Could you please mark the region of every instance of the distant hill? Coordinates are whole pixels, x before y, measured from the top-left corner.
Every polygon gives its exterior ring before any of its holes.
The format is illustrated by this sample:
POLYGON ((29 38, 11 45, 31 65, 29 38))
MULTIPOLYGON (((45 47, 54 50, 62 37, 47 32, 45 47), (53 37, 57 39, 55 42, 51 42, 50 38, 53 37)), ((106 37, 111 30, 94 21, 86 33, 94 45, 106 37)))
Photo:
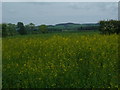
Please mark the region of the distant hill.
POLYGON ((98 30, 99 24, 100 23, 87 23, 83 24, 73 23, 59 23, 61 24, 52 25, 48 25, 48 28, 52 29, 56 29, 56 30, 58 29, 61 30, 59 29, 64 30, 98 30))
POLYGON ((63 26, 72 25, 79 25, 81 24, 69 23, 59 23, 61 24, 56 24, 56 26, 60 26, 65 25, 63 26))
POLYGON ((54 25, 57 26, 63 26, 76 25, 89 25, 87 26, 92 25, 99 25, 99 23, 87 23, 83 24, 71 23, 61 23, 59 24, 54 25))

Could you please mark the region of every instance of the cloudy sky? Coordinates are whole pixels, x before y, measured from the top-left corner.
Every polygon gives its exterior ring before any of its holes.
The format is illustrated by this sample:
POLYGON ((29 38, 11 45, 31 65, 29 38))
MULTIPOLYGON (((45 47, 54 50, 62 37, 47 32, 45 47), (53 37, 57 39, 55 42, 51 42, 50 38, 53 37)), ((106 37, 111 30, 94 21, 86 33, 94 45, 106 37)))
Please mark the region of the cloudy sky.
POLYGON ((8 23, 15 23, 15 24, 20 21, 26 23, 24 24, 28 24, 31 22, 37 25, 44 24, 50 25, 51 24, 64 23, 68 22, 79 23, 93 23, 97 22, 101 20, 114 19, 118 19, 118 3, 116 2, 3 2, 2 5, 2 21, 8 23))

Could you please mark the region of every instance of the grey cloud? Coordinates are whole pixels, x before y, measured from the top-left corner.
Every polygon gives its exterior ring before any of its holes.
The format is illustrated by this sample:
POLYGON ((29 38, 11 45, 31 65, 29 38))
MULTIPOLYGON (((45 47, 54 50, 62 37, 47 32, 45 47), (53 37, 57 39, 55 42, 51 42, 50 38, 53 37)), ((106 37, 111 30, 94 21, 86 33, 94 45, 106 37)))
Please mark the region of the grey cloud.
POLYGON ((105 10, 110 9, 114 9, 118 8, 117 4, 119 3, 115 2, 103 2, 105 3, 101 2, 78 2, 80 3, 76 2, 71 3, 73 2, 69 3, 69 5, 68 6, 74 9, 93 9, 97 8, 95 9, 105 10))
POLYGON ((32 22, 36 24, 54 24, 62 22, 76 22, 80 23, 89 22, 97 22, 102 19, 116 19, 117 17, 117 12, 118 8, 117 7, 117 3, 98 3, 93 2, 89 3, 87 2, 85 3, 81 2, 73 3, 63 2, 65 3, 60 2, 54 3, 56 2, 34 2, 22 3, 18 2, 20 3, 3 3, 3 20, 4 22, 8 22, 15 23, 19 21, 22 21, 27 24, 28 23, 32 22))

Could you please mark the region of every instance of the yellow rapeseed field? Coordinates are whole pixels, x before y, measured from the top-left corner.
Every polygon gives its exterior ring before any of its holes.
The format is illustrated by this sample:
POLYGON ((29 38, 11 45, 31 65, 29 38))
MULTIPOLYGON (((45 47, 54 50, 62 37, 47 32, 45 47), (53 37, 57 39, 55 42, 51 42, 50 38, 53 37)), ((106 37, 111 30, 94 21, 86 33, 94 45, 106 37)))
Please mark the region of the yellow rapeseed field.
POLYGON ((118 78, 118 35, 100 35, 96 34, 92 35, 85 35, 73 34, 66 36, 58 35, 56 34, 49 37, 47 37, 47 35, 41 37, 40 35, 38 36, 15 37, 13 37, 3 38, 2 48, 3 74, 3 88, 77 88, 117 88, 119 83, 118 78))

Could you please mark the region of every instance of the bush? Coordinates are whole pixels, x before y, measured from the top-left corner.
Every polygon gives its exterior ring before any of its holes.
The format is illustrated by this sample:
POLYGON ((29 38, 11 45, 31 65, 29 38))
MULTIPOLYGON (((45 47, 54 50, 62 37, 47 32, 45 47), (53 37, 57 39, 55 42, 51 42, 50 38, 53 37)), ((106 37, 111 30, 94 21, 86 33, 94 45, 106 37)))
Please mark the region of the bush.
POLYGON ((100 28, 99 29, 102 34, 113 34, 114 33, 119 34, 120 32, 119 27, 120 29, 120 21, 114 20, 109 20, 107 21, 102 21, 98 22, 100 23, 100 28))

